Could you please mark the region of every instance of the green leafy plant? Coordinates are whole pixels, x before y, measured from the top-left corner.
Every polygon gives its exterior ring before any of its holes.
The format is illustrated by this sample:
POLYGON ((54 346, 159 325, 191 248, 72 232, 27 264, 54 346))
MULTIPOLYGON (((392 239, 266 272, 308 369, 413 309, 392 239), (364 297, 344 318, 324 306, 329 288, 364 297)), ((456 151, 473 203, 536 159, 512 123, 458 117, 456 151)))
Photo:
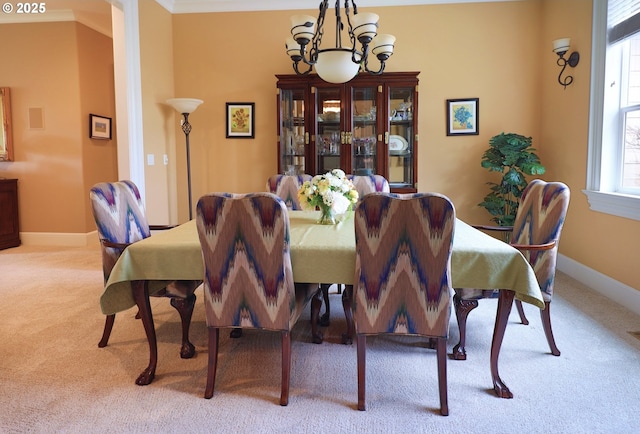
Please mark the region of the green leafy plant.
POLYGON ((483 207, 493 216, 492 220, 500 226, 513 226, 520 198, 524 189, 527 185, 526 175, 541 175, 545 173, 545 168, 542 164, 532 145, 532 138, 513 133, 502 133, 491 138, 489 142, 490 148, 485 151, 482 157, 481 165, 490 171, 503 173, 499 183, 489 182, 490 192, 479 205, 483 207))

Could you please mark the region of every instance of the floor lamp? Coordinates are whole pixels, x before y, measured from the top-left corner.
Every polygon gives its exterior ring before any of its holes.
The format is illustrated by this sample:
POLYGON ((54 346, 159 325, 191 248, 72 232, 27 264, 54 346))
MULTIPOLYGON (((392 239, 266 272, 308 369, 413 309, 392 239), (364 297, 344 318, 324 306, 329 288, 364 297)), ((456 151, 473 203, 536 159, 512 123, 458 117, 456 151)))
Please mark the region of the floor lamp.
POLYGON ((203 103, 203 100, 190 98, 175 98, 166 100, 166 103, 172 106, 177 111, 182 114, 184 118, 181 122, 182 129, 185 135, 186 143, 187 175, 188 179, 189 218, 190 221, 192 218, 192 196, 191 181, 190 156, 189 135, 191 130, 191 126, 188 120, 189 114, 196 110, 199 105, 203 103))

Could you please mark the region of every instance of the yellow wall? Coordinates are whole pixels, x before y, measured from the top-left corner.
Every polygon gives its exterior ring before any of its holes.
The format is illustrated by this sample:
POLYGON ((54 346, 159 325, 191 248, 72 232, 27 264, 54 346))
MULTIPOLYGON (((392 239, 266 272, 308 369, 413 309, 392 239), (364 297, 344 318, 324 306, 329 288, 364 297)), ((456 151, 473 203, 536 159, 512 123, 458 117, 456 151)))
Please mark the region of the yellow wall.
MULTIPOLYGON (((475 221, 486 219, 486 213, 476 205, 486 193, 487 175, 478 163, 490 137, 503 131, 512 131, 537 137, 539 133, 540 63, 537 55, 540 42, 540 9, 538 0, 522 2, 375 8, 381 17, 380 30, 397 36, 396 50, 387 67, 387 71, 420 71, 419 129, 419 190, 440 191, 453 199, 462 218, 475 221), (480 136, 447 137, 445 129, 445 99, 480 97, 480 136)), ((210 191, 245 192, 264 189, 266 178, 277 171, 277 147, 275 74, 292 73, 291 63, 283 50, 292 11, 249 13, 175 14, 173 20, 176 94, 202 98, 205 102, 192 116, 193 129, 191 139, 195 163, 192 167, 195 197, 210 191), (225 139, 225 101, 256 103, 256 140, 225 139)), ((178 167, 179 178, 184 179, 184 172, 178 167)), ((330 31, 325 37, 330 42, 333 37, 330 31)), ((313 10, 296 12, 315 14, 313 10)))
MULTIPOLYGON (((176 164, 186 168, 183 152, 181 160, 176 161, 176 152, 175 131, 179 116, 171 107, 165 104, 165 100, 174 97, 172 24, 171 14, 153 0, 141 0, 139 4, 140 28, 140 42, 141 70, 143 123, 143 132, 145 163, 147 165, 147 155, 153 155, 155 162, 154 166, 145 165, 145 182, 147 189, 146 211, 152 220, 152 224, 168 224, 177 222, 176 186, 175 171, 176 164), (164 154, 168 157, 169 165, 165 166, 163 162, 164 154)), ((184 136, 182 137, 180 150, 184 152, 184 136)), ((187 190, 185 186, 182 196, 186 198, 187 190)))
POLYGON ((0 162, 0 176, 19 179, 20 232, 57 233, 86 233, 95 228, 88 209, 88 188, 98 180, 113 179, 116 175, 115 141, 89 140, 89 113, 112 117, 114 113, 112 44, 110 39, 78 23, 63 22, 34 24, 0 24, 0 58, 5 59, 0 64, 0 75, 3 85, 11 88, 14 144, 14 162, 0 162), (42 109, 45 128, 31 129, 28 114, 30 108, 42 109))
POLYGON ((640 222, 589 210, 586 196, 582 192, 586 185, 590 76, 592 3, 581 0, 546 0, 544 4, 543 39, 547 42, 542 48, 545 60, 543 99, 541 114, 541 157, 547 164, 549 169, 544 178, 562 180, 570 186, 572 192, 571 203, 559 251, 578 262, 639 290, 640 286, 640 274, 637 269, 637 259, 640 255, 640 222), (560 37, 572 37, 572 50, 578 50, 581 56, 579 65, 570 71, 576 81, 565 90, 556 82, 560 67, 554 65, 555 55, 550 53, 551 41, 560 37))

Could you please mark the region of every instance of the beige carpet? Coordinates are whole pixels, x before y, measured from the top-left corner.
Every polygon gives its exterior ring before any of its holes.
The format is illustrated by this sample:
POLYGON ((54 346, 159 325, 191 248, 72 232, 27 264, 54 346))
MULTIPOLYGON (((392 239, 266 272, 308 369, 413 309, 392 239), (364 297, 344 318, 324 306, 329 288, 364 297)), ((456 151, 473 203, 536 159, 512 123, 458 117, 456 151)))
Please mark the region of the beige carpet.
MULTIPOLYGON (((142 326, 133 309, 118 315, 108 348, 96 347, 105 321, 97 302, 103 286, 98 248, 22 247, 0 251, 0 432, 110 432, 254 433, 259 432, 379 432, 614 433, 638 432, 640 408, 640 341, 631 334, 640 332, 640 318, 562 274, 558 276, 557 294, 552 305, 552 320, 561 357, 550 355, 536 308, 524 305, 532 325, 519 325, 514 308, 501 354, 500 374, 516 396, 512 400, 498 399, 490 388, 489 353, 496 301, 484 300, 468 319, 468 361, 448 361, 450 417, 439 416, 435 352, 425 348, 422 340, 387 337, 369 339, 367 412, 357 411, 356 348, 338 343, 345 325, 339 295, 332 295, 332 321, 322 345, 311 344, 308 312, 294 329, 290 404, 286 407, 278 406, 280 375, 279 337, 268 333, 249 332, 236 341, 223 336, 215 394, 211 400, 203 399, 207 359, 206 332, 201 288, 192 326, 192 340, 198 349, 195 359, 179 359, 180 318, 165 299, 151 300, 159 342, 159 365, 155 381, 147 387, 136 386, 133 381, 148 362, 148 348, 142 326)), ((457 341, 458 332, 452 315, 449 351, 457 341)))

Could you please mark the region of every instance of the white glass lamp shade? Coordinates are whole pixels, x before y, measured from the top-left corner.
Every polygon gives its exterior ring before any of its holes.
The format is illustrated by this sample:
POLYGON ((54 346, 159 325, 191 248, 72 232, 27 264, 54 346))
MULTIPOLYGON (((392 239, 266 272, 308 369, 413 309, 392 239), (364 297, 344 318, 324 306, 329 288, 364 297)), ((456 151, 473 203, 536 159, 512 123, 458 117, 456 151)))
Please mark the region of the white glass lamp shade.
POLYGON ((346 83, 357 75, 361 64, 352 62, 352 54, 351 50, 345 49, 337 49, 331 49, 323 50, 318 53, 318 58, 315 67, 316 72, 320 78, 327 82, 337 84, 346 83))
POLYGON ((296 15, 291 17, 291 22, 292 26, 291 33, 293 37, 296 41, 306 41, 306 43, 313 39, 315 31, 315 24, 316 20, 313 16, 305 15, 296 15))
POLYGON ((173 98, 171 99, 167 99, 166 103, 170 105, 177 111, 182 114, 185 113, 191 113, 196 110, 199 105, 203 103, 203 100, 191 98, 173 98))
POLYGON ((553 52, 558 53, 563 53, 569 50, 570 46, 570 38, 561 38, 553 41, 553 52))
POLYGON ((386 59, 393 54, 395 40, 396 40, 395 36, 387 34, 378 34, 371 43, 373 47, 371 52, 378 57, 379 59, 381 55, 386 59))
POLYGON ((377 25, 379 18, 378 14, 372 13, 360 13, 353 16, 352 22, 353 28, 353 32, 357 39, 365 38, 369 41, 376 36, 377 32, 377 25))
POLYGON ((289 56, 293 58, 295 56, 301 56, 301 48, 300 44, 297 43, 293 37, 289 37, 291 38, 287 38, 285 46, 286 46, 286 51, 289 56))

